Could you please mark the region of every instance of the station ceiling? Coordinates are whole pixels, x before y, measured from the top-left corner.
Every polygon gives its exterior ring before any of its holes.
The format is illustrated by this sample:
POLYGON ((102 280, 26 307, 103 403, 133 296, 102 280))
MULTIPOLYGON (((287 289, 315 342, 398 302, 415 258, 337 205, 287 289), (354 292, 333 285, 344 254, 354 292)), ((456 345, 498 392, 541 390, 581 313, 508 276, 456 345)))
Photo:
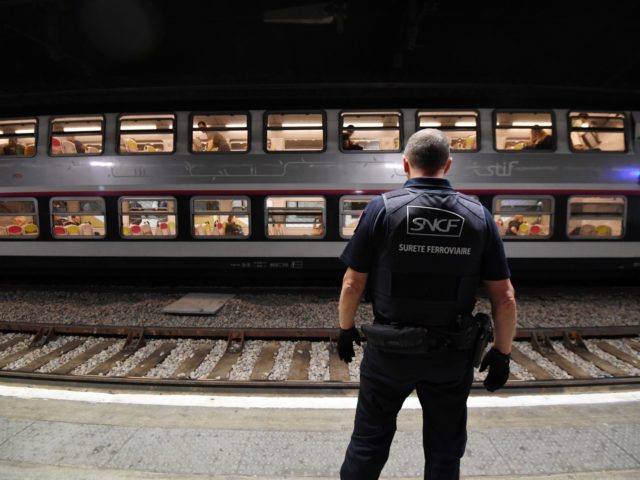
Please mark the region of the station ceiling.
POLYGON ((249 106, 266 107, 273 103, 292 108, 302 102, 324 106, 387 104, 398 102, 410 105, 523 106, 533 103, 549 107, 580 105, 597 107, 640 108, 640 53, 637 30, 640 10, 639 2, 602 2, 594 7, 591 2, 493 1, 471 2, 456 0, 424 1, 282 1, 18 0, 1 0, 0 38, 3 49, 1 102, 7 112, 28 108, 66 108, 76 111, 92 104, 130 103, 131 108, 154 108, 169 100, 174 108, 249 106))

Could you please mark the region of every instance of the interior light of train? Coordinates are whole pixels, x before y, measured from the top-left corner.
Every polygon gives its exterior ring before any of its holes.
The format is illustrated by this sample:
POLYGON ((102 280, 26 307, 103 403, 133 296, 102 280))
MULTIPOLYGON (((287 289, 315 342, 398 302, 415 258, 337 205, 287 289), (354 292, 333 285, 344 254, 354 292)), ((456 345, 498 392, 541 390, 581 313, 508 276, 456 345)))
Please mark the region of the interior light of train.
POLYGON ((354 126, 357 127, 367 128, 368 127, 382 127, 384 126, 382 122, 357 122, 359 123, 354 123, 354 126))
POLYGON ((116 164, 114 162, 104 161, 92 161, 88 164, 90 164, 90 166, 101 167, 112 167, 116 164))
POLYGON ((121 129, 129 131, 130 130, 157 130, 157 125, 153 124, 148 124, 150 125, 123 125, 121 129))
POLYGON ((476 126, 476 122, 466 121, 457 121, 459 122, 455 122, 455 126, 458 127, 474 127, 476 126))
POLYGON ((552 126, 551 122, 545 121, 514 121, 512 124, 513 127, 531 127, 535 125, 537 125, 541 127, 550 127, 552 126))
POLYGON ((307 127, 317 128, 321 128, 323 124, 319 123, 283 123, 282 125, 281 123, 281 127, 286 128, 307 127))
POLYGON ((33 133, 33 129, 18 129, 14 132, 17 134, 24 134, 33 133))
POLYGON ((423 127, 439 127, 441 126, 441 122, 422 122, 421 125, 423 127))
POLYGON ((590 126, 588 122, 583 122, 581 125, 582 128, 588 128, 590 126))
POLYGON ((76 132, 95 131, 101 131, 101 127, 97 126, 89 126, 87 127, 64 127, 63 131, 68 132, 76 132))
POLYGON ((228 123, 230 124, 225 124, 225 128, 246 128, 246 123, 228 123))

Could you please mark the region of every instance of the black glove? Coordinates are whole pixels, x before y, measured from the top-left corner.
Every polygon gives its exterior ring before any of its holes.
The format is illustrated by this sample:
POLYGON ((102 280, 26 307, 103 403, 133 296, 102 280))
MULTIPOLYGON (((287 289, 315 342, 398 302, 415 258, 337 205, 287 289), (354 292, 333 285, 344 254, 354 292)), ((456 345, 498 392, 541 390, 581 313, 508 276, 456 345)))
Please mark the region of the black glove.
POLYGON ((341 328, 340 329, 337 340, 337 347, 339 358, 347 363, 350 363, 355 355, 353 344, 354 341, 359 345, 361 345, 360 335, 355 327, 345 330, 341 328))
POLYGON ((489 367, 489 372, 483 383, 488 391, 492 392, 504 386, 508 379, 509 375, 509 371, 510 355, 501 353, 500 351, 495 348, 491 348, 486 354, 482 360, 479 372, 482 372, 489 367))

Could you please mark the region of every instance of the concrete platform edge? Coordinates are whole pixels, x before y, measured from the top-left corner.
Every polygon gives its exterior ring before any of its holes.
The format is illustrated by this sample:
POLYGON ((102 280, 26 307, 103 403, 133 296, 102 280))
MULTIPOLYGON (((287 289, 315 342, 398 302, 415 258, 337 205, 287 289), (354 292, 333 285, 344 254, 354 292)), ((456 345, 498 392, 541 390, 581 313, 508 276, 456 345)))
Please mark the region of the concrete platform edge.
MULTIPOLYGON (((84 480, 88 478, 95 480, 245 480, 256 479, 256 476, 228 475, 219 476, 213 475, 185 474, 175 474, 132 470, 110 469, 74 466, 63 466, 16 462, 0 461, 0 480, 84 480)), ((608 480, 635 480, 640 478, 640 470, 620 470, 616 471, 603 471, 531 476, 526 475, 508 476, 463 476, 462 480, 514 480, 518 479, 529 480, 600 480, 604 478, 608 480)), ((336 480, 332 477, 284 477, 288 480, 336 480)), ((392 477, 393 480, 419 480, 419 477, 392 477)), ((283 477, 258 477, 262 480, 283 480, 283 477)))

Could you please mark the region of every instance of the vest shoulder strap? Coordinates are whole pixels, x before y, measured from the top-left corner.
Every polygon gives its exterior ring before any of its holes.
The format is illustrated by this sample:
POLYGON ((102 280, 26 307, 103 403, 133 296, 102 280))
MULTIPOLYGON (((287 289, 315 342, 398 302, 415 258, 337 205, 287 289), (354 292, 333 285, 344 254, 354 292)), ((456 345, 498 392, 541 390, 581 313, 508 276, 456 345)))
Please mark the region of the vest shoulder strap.
POLYGON ((465 208, 471 213, 479 219, 483 221, 485 220, 484 208, 480 202, 476 199, 470 196, 458 192, 459 204, 465 208))
POLYGON ((406 189, 401 189, 393 191, 384 193, 383 192, 382 196, 387 214, 391 214, 396 212, 396 211, 409 203, 419 196, 421 192, 417 192, 406 189))

